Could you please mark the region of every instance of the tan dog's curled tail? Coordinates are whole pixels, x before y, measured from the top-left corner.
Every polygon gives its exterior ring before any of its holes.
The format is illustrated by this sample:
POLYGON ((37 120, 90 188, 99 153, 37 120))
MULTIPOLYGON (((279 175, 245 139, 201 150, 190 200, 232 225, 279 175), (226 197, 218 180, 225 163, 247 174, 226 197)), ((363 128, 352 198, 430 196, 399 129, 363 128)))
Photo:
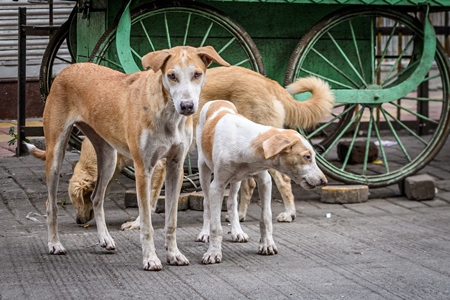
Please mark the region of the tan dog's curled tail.
POLYGON ((310 77, 301 78, 286 87, 287 92, 292 95, 304 92, 311 92, 313 96, 304 102, 292 101, 294 98, 279 97, 279 100, 282 101, 286 111, 285 121, 285 125, 290 128, 310 128, 316 126, 321 120, 321 119, 330 114, 334 106, 334 96, 327 82, 313 76, 308 76, 310 77))
POLYGON ((46 160, 46 151, 39 149, 34 145, 29 143, 24 142, 25 145, 28 149, 29 153, 35 157, 44 161, 46 160))

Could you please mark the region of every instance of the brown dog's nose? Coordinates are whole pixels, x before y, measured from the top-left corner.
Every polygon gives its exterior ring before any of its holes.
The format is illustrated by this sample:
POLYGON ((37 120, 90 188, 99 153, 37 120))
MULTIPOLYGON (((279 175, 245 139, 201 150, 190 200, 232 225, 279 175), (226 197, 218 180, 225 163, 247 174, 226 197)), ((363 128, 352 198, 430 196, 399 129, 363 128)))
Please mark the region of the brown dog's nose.
POLYGON ((193 101, 189 100, 185 101, 182 101, 180 105, 181 111, 184 115, 189 115, 194 113, 194 105, 193 101))

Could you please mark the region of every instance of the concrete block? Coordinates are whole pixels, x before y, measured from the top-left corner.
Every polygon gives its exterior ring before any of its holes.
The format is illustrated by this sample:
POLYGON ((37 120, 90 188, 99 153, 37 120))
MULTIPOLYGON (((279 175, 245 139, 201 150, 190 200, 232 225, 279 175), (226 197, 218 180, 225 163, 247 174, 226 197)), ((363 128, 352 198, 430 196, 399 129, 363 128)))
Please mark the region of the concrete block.
MULTIPOLYGON (((130 207, 138 207, 136 190, 127 190, 125 194, 125 200, 124 198, 125 206, 125 207, 129 208, 130 207)), ((189 209, 189 195, 191 194, 185 193, 181 193, 179 199, 178 205, 178 209, 179 211, 183 211, 189 209)), ((165 196, 159 196, 156 206, 155 212, 158 213, 163 213, 165 210, 165 196)))
MULTIPOLYGON (((204 195, 203 191, 199 191, 201 192, 194 192, 189 194, 189 208, 193 210, 199 211, 203 211, 203 205, 204 195)), ((222 211, 227 211, 226 201, 227 201, 229 193, 227 189, 225 192, 223 201, 222 206, 222 211)))
MULTIPOLYGON (((364 161, 366 150, 366 141, 355 141, 350 154, 348 162, 350 164, 357 164, 364 163, 364 161)), ((337 149, 338 159, 342 162, 345 160, 351 142, 349 141, 338 142, 337 149)), ((369 148, 368 161, 369 163, 375 161, 378 157, 378 149, 374 142, 369 142, 369 148)))
POLYGON ((322 188, 321 198, 321 202, 325 203, 338 204, 360 203, 365 202, 368 200, 369 191, 368 186, 364 185, 330 185, 322 188))
POLYGON ((402 191, 402 185, 403 187, 403 191, 407 198, 410 200, 420 201, 425 200, 430 200, 434 199, 436 190, 434 178, 426 174, 420 174, 405 178, 403 183, 398 185, 402 191))

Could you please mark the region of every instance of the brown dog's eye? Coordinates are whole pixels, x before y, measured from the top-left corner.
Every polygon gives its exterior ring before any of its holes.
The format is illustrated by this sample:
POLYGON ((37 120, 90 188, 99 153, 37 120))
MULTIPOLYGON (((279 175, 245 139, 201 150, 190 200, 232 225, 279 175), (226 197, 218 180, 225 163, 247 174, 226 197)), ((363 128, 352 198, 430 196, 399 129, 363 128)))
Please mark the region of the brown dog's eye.
POLYGON ((307 160, 311 160, 311 155, 304 155, 304 158, 307 160))
POLYGON ((202 75, 203 74, 199 72, 195 72, 193 78, 194 80, 195 78, 195 80, 200 78, 202 75))
POLYGON ((173 73, 169 73, 168 75, 167 73, 167 78, 172 81, 177 81, 176 75, 173 73))

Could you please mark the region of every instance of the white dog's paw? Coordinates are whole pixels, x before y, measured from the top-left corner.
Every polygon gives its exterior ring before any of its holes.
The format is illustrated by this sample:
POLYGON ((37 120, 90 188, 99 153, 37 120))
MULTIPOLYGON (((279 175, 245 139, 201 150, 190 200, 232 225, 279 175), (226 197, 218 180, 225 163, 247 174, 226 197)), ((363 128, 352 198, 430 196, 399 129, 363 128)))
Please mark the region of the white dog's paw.
POLYGON ((277 219, 278 222, 292 222, 295 218, 296 217, 295 213, 283 212, 279 214, 276 219, 277 219))
POLYGON ((48 246, 49 250, 49 254, 58 255, 64 255, 66 254, 66 250, 65 249, 60 242, 54 243, 50 243, 49 241, 48 246))
POLYGON ((143 269, 149 271, 158 271, 162 270, 162 266, 161 262, 158 257, 155 256, 153 259, 145 260, 143 262, 143 269))
POLYGON ((245 243, 249 241, 249 237, 244 231, 234 234, 232 232, 232 241, 234 242, 245 243))
POLYGON ((265 255, 273 255, 278 253, 278 250, 275 244, 276 243, 260 243, 259 250, 258 249, 258 254, 265 255))
POLYGON ((189 261, 181 252, 177 250, 178 251, 170 252, 168 250, 166 259, 167 263, 168 263, 172 265, 179 265, 177 266, 189 265, 189 261))
POLYGON ((116 248, 115 243, 112 237, 111 237, 108 232, 107 234, 101 235, 99 235, 99 243, 101 247, 106 248, 106 250, 115 250, 116 248))
POLYGON ((220 263, 222 260, 222 252, 221 250, 217 250, 213 251, 208 250, 203 256, 202 261, 203 264, 209 264, 220 263))
POLYGON ((122 231, 129 230, 139 230, 140 228, 140 221, 137 219, 133 221, 130 221, 126 222, 121 225, 121 229, 122 231))
POLYGON ((197 237, 196 240, 197 242, 201 242, 205 243, 209 242, 209 233, 207 232, 201 231, 197 237))

